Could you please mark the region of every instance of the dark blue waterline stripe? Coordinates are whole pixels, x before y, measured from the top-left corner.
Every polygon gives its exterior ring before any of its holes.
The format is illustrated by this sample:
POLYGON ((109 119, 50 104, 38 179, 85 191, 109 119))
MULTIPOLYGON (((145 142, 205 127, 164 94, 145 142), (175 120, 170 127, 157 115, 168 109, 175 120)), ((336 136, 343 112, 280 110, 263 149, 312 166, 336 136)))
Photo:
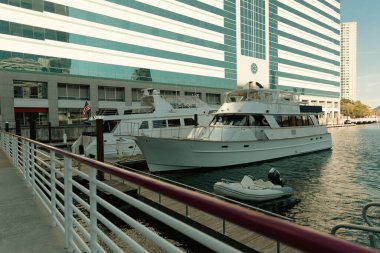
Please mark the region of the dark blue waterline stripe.
POLYGON ((339 35, 340 34, 340 30, 338 29, 336 29, 320 21, 305 14, 286 5, 280 2, 277 2, 277 6, 290 12, 296 15, 312 22, 333 32, 339 35))
POLYGON ((340 56, 340 52, 338 51, 325 46, 323 46, 317 43, 302 38, 288 33, 283 31, 278 30, 278 35, 281 36, 300 42, 306 45, 311 46, 333 54, 339 56, 340 56))
POLYGON ((322 15, 338 24, 340 24, 340 19, 338 19, 327 13, 308 3, 302 0, 294 0, 297 2, 302 5, 303 5, 308 8, 322 15))
POLYGON ((328 74, 331 74, 335 76, 340 76, 340 74, 338 71, 334 71, 327 69, 313 66, 313 65, 306 64, 281 58, 277 58, 276 61, 278 63, 289 65, 302 68, 316 71, 328 74))
POLYGON ((340 62, 339 61, 335 61, 318 55, 307 52, 297 49, 279 44, 277 46, 278 49, 293 53, 308 57, 318 60, 333 64, 339 66, 340 66, 340 62))
POLYGON ((318 84, 326 84, 335 86, 339 87, 340 86, 340 82, 332 81, 319 78, 310 77, 296 74, 289 73, 278 71, 277 74, 278 77, 282 77, 299 80, 311 82, 314 82, 318 84))
POLYGON ((127 7, 142 11, 148 13, 160 16, 161 17, 169 18, 173 20, 203 28, 213 31, 231 35, 234 32, 222 27, 218 26, 210 23, 186 16, 167 10, 133 0, 106 0, 106 1, 121 5, 127 7))
POLYGON ((321 90, 304 88, 292 87, 293 86, 275 85, 271 85, 272 90, 273 89, 277 89, 285 91, 292 91, 297 93, 303 95, 320 96, 323 97, 340 98, 340 92, 333 92, 321 90))
POLYGON ((111 17, 105 15, 94 13, 79 9, 65 6, 45 1, 45 11, 53 13, 58 15, 62 15, 83 20, 105 25, 110 26, 141 33, 173 40, 196 45, 201 46, 207 47, 219 50, 227 51, 228 50, 226 45, 186 35, 144 25, 111 17), (66 8, 69 10, 68 13, 58 13, 54 12, 55 6, 62 8, 66 8))

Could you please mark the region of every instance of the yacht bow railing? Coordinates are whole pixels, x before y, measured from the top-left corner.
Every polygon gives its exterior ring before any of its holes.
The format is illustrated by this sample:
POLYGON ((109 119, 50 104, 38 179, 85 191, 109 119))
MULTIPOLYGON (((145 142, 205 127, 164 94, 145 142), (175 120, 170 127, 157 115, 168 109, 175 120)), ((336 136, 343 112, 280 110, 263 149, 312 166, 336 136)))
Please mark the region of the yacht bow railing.
POLYGON ((129 206, 136 208, 139 212, 143 212, 209 249, 216 252, 240 252, 240 250, 224 242, 224 238, 217 239, 141 201, 137 198, 122 192, 97 179, 97 172, 101 171, 144 188, 180 202, 229 222, 236 224, 252 232, 256 232, 305 252, 351 252, 364 253, 373 251, 364 247, 338 239, 330 235, 324 234, 223 201, 219 199, 163 182, 126 170, 81 156, 25 138, 4 132, 0 132, 0 146, 5 152, 50 213, 53 224, 59 226, 64 233, 66 247, 68 252, 122 252, 127 251, 148 252, 149 243, 168 252, 183 252, 182 248, 178 247, 135 219, 127 212, 121 211, 113 204, 98 194, 101 190, 113 195, 129 206), (100 207, 111 213, 124 223, 134 229, 144 240, 139 242, 136 238, 121 228, 101 211, 100 207))

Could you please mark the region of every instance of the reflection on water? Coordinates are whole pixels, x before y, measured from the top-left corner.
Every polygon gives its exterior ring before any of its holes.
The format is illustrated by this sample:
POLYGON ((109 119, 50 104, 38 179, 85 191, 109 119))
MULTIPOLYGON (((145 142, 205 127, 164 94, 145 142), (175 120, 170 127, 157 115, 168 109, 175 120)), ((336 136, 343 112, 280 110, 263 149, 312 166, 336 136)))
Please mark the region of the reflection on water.
POLYGON ((160 176, 185 184, 212 192, 213 184, 223 178, 239 180, 246 174, 250 174, 258 178, 266 178, 268 170, 273 167, 279 170, 282 177, 287 179, 287 184, 296 190, 294 197, 302 200, 299 204, 282 214, 286 216, 294 218, 296 223, 310 227, 323 232, 330 232, 331 228, 340 223, 350 223, 363 224, 361 212, 363 206, 372 201, 380 202, 380 172, 380 145, 375 145, 380 143, 380 124, 368 125, 330 129, 333 139, 333 149, 331 150, 277 160, 245 167, 191 172, 182 172, 171 174, 161 174, 160 176))

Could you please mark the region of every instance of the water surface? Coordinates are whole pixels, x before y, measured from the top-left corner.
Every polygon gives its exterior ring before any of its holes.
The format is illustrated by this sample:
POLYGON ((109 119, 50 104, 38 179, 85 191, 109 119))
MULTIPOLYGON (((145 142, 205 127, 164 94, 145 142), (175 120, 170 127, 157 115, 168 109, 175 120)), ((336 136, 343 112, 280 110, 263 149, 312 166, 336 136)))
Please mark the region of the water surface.
MULTIPOLYGON (((364 205, 370 202, 380 202, 380 123, 371 125, 360 125, 351 127, 335 128, 328 129, 332 133, 333 145, 332 150, 324 151, 298 156, 242 167, 189 172, 182 172, 159 175, 166 178, 208 191, 213 192, 213 184, 223 178, 239 180, 246 174, 253 175, 257 178, 266 178, 268 170, 273 167, 280 171, 282 178, 287 178, 287 184, 295 189, 294 198, 298 198, 302 202, 280 214, 293 218, 297 224, 304 225, 323 232, 330 232, 331 228, 340 223, 347 223, 364 224, 361 215, 361 211, 364 205)), ((256 206, 263 207, 261 203, 256 206)))

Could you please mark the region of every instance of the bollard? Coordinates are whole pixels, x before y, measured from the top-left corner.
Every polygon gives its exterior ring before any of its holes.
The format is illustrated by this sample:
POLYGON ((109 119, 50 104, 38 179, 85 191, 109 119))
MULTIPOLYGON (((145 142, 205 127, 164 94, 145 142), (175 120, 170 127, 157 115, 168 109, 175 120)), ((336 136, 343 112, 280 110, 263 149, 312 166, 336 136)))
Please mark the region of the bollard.
POLYGON ((16 135, 22 136, 21 135, 21 125, 19 120, 16 120, 16 135))
POLYGON ((52 141, 51 126, 51 122, 48 122, 48 135, 49 143, 53 142, 52 141))
POLYGON ((5 131, 8 132, 9 132, 9 122, 5 122, 5 131))
POLYGON ((36 140, 36 122, 35 120, 31 120, 30 123, 30 139, 35 140, 36 140))

